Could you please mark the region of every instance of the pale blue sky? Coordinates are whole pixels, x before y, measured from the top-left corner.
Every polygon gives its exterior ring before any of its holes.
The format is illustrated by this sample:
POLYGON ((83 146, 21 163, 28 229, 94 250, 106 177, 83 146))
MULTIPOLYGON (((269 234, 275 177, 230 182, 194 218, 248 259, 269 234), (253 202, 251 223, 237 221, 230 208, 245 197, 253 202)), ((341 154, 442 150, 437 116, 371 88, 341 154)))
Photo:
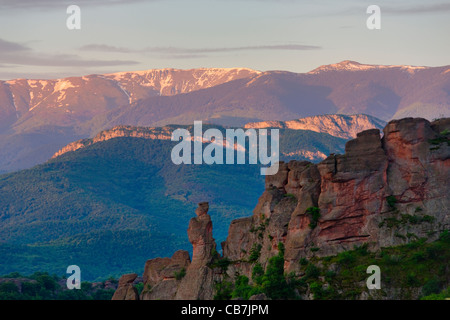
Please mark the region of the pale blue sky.
POLYGON ((286 70, 296 72, 307 72, 320 65, 350 60, 371 64, 396 64, 438 66, 450 64, 450 42, 448 34, 450 30, 450 1, 417 1, 315 0, 148 0, 69 0, 0 0, 0 79, 25 78, 54 78, 67 76, 162 68, 231 67, 246 67, 263 71, 270 70, 286 70), (81 7, 81 30, 67 30, 66 25, 66 7, 72 3, 81 7), (367 30, 366 25, 366 7, 375 3, 381 7, 381 30, 367 30))

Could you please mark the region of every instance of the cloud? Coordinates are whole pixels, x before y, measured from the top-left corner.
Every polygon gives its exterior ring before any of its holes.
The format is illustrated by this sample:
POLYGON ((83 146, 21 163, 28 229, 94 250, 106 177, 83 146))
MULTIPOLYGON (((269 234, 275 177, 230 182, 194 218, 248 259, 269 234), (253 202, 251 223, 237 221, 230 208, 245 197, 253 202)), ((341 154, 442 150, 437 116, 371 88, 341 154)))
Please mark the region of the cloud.
POLYGON ((194 48, 172 47, 148 47, 141 49, 137 49, 118 47, 102 44, 90 44, 79 48, 82 51, 106 52, 125 53, 152 53, 163 54, 178 58, 185 57, 203 57, 208 53, 224 53, 228 52, 251 51, 276 50, 300 51, 309 50, 319 50, 323 48, 319 46, 293 44, 271 45, 247 46, 228 47, 206 48, 194 48))
POLYGON ((131 60, 102 60, 84 59, 75 55, 66 55, 62 54, 58 55, 32 53, 32 55, 26 54, 27 55, 8 54, 0 53, 0 60, 5 63, 19 65, 40 66, 63 67, 102 67, 107 66, 130 65, 138 64, 139 62, 131 60))
POLYGON ((206 58, 209 56, 202 54, 164 54, 166 55, 160 56, 160 58, 165 59, 195 59, 202 58, 206 58))
MULTIPOLYGON (((390 15, 409 15, 428 14, 432 14, 447 13, 450 9, 450 3, 439 3, 420 5, 414 5, 410 3, 396 6, 385 5, 383 3, 379 4, 382 14, 386 13, 390 15)), ((366 6, 359 4, 348 8, 344 10, 339 13, 335 13, 335 15, 346 14, 357 14, 366 13, 366 6)))
MULTIPOLYGON (((38 8, 51 9, 53 8, 58 9, 62 6, 66 6, 74 4, 76 5, 83 6, 88 5, 92 6, 117 5, 127 5, 136 3, 168 1, 169 0, 75 0, 77 1, 71 0, 1 0, 0 5, 0 9, 23 9, 38 8)), ((305 1, 303 0, 236 0, 233 2, 265 2, 290 3, 298 1, 305 1)))
MULTIPOLYGON (((88 5, 107 5, 128 4, 142 2, 147 0, 79 0, 75 1, 71 0, 11 0, 2 0, 0 3, 0 9, 51 9, 53 8, 58 9, 62 6, 68 6, 74 4, 81 6, 88 5)), ((159 0, 152 0, 157 1, 159 0)))
POLYGON ((39 73, 21 72, 3 72, 3 70, 0 74, 0 81, 5 81, 15 79, 57 79, 66 78, 70 76, 82 76, 86 74, 88 73, 86 72, 80 72, 76 73, 70 72, 59 72, 61 73, 53 72, 43 72, 39 73))
POLYGON ((440 13, 450 11, 450 4, 448 3, 439 3, 437 4, 432 4, 415 6, 407 5, 409 6, 399 7, 387 7, 381 6, 381 10, 382 12, 399 14, 412 14, 435 13, 440 13))
POLYGON ((79 48, 82 51, 103 52, 125 53, 133 53, 142 52, 142 50, 134 50, 129 48, 119 47, 101 44, 88 44, 90 45, 86 45, 79 48))
POLYGON ((31 49, 21 44, 16 43, 4 40, 0 38, 0 51, 1 53, 8 52, 20 52, 27 51, 31 50, 31 49))
POLYGON ((5 40, 0 38, 0 60, 3 66, 6 64, 16 65, 31 66, 67 67, 103 67, 107 66, 130 65, 138 64, 139 62, 131 60, 106 60, 84 59, 81 57, 76 55, 58 54, 52 54, 35 52, 30 48, 23 45, 5 40))
POLYGON ((154 50, 162 52, 175 53, 217 53, 226 52, 249 51, 274 50, 291 50, 295 51, 312 50, 317 50, 322 48, 318 46, 304 45, 288 44, 282 45, 270 45, 248 46, 231 47, 211 48, 196 48, 198 49, 180 48, 169 47, 165 48, 151 48, 154 50))

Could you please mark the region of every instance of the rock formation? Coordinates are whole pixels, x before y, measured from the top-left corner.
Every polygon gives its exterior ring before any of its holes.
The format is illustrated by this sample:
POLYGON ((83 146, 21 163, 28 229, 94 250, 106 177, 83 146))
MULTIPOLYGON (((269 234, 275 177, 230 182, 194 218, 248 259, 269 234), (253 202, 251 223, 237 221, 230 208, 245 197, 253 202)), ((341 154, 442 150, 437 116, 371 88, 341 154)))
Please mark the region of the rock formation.
MULTIPOLYGON (((234 277, 235 273, 251 277, 251 269, 256 261, 265 267, 269 258, 278 253, 278 243, 284 243, 285 272, 298 272, 300 267, 299 260, 304 257, 333 255, 366 243, 372 251, 383 247, 408 243, 408 234, 418 238, 425 237, 431 242, 438 237, 439 232, 450 229, 450 117, 432 122, 419 118, 406 118, 392 121, 384 128, 382 139, 378 128, 360 132, 355 139, 347 142, 344 155, 331 154, 318 165, 303 161, 292 161, 280 164, 278 173, 272 176, 266 176, 265 191, 259 199, 252 216, 235 220, 231 223, 226 241, 222 243, 223 257, 232 262, 227 269, 227 276, 234 277)), ((212 299, 214 292, 214 282, 224 275, 211 265, 214 258, 215 245, 212 235, 212 225, 207 203, 201 203, 196 211, 197 217, 191 219, 188 231, 189 239, 193 246, 193 258, 190 264, 186 262, 186 277, 172 287, 170 298, 181 299, 212 299)), ((144 280, 148 283, 157 283, 154 290, 166 281, 161 272, 171 264, 172 259, 154 259, 147 262, 144 280)), ((157 297, 166 296, 158 292, 157 297)), ((153 298, 144 294, 143 298, 153 298)))
MULTIPOLYGON (((326 133, 339 138, 348 139, 355 138, 357 133, 366 129, 379 128, 383 128, 386 123, 376 118, 362 114, 349 116, 345 115, 324 115, 308 117, 289 121, 265 121, 245 124, 244 128, 274 128, 298 130, 308 130, 322 133, 326 133)), ((138 127, 123 125, 117 125, 110 129, 101 131, 93 138, 81 139, 70 143, 53 154, 52 159, 69 152, 84 148, 99 142, 106 141, 114 138, 125 137, 141 138, 155 140, 170 140, 175 126, 151 127, 138 127)), ((282 155, 289 157, 296 157, 317 161, 325 159, 326 155, 321 150, 312 150, 300 149, 284 153, 282 149, 282 155)))
MULTIPOLYGON (((394 236, 409 233, 419 237, 425 237, 429 231, 449 229, 450 215, 450 199, 448 191, 450 186, 450 148, 448 134, 450 119, 444 119, 431 123, 424 119, 407 118, 392 121, 384 128, 384 137, 380 140, 380 133, 376 128, 358 133, 356 139, 348 141, 344 155, 332 155, 317 165, 306 162, 293 161, 281 164, 278 174, 266 177, 266 189, 260 199, 251 218, 240 219, 232 222, 227 240, 223 245, 224 255, 232 260, 244 260, 254 245, 261 245, 259 261, 264 265, 268 258, 277 253, 277 242, 285 243, 285 268, 286 272, 297 271, 299 258, 313 255, 310 248, 320 248, 314 254, 320 256, 332 255, 367 242, 372 249, 405 243, 405 237, 394 236), (320 215, 314 224, 312 213, 315 207, 320 215), (401 222, 410 218, 423 223, 411 224, 401 222)), ((250 268, 245 262, 233 266, 249 276, 250 268)))
POLYGON ((165 300, 170 299, 174 299, 180 282, 181 278, 190 264, 189 252, 180 249, 179 251, 175 252, 172 258, 159 258, 148 260, 145 265, 144 273, 143 277, 144 287, 143 291, 141 295, 141 299, 146 300, 154 300, 161 299, 165 300))
POLYGON ((172 128, 167 127, 155 128, 139 127, 135 127, 123 125, 113 127, 112 129, 102 131, 93 138, 91 139, 81 139, 68 144, 55 153, 51 158, 55 158, 68 152, 75 151, 89 146, 96 143, 109 140, 114 138, 123 137, 143 138, 147 139, 156 140, 170 140, 171 136, 172 128))
POLYGON ((212 235, 212 223, 211 218, 208 213, 209 206, 207 202, 201 202, 196 210, 196 216, 190 220, 188 231, 188 236, 193 248, 193 252, 192 261, 190 260, 188 251, 179 250, 170 258, 159 258, 148 260, 146 264, 143 278, 144 284, 144 289, 141 295, 141 299, 145 300, 162 299, 180 299, 184 300, 201 299, 212 299, 216 274, 209 266, 213 259, 217 257, 216 245, 212 235))
POLYGON ((358 133, 365 130, 376 128, 382 129, 386 124, 384 121, 364 114, 354 115, 347 115, 331 114, 329 115, 324 115, 312 116, 294 120, 286 121, 271 121, 251 122, 246 124, 244 128, 274 128, 300 130, 309 130, 317 132, 327 133, 333 136, 347 139, 356 138, 357 134, 358 133))
POLYGON ((117 289, 114 294, 112 298, 112 300, 139 300, 138 292, 136 288, 132 285, 133 281, 137 278, 138 274, 132 273, 134 274, 127 274, 122 276, 119 280, 118 288, 117 289))
POLYGON ((182 279, 175 298, 184 300, 189 299, 201 300, 213 298, 214 282, 214 271, 208 265, 217 254, 215 241, 212 236, 212 223, 211 218, 208 213, 209 206, 207 202, 201 202, 196 210, 197 217, 192 218, 189 223, 188 232, 189 240, 193 246, 193 252, 192 261, 186 271, 186 277, 182 279))

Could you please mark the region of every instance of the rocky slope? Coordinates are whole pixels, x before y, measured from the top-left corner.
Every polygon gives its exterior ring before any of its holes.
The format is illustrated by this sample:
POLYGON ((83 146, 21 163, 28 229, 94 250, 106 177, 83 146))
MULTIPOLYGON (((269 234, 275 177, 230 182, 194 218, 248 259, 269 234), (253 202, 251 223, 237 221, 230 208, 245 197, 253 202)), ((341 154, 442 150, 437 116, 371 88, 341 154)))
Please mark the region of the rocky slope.
POLYGON ((119 106, 129 104, 138 100, 154 96, 169 96, 212 87, 226 82, 259 74, 261 72, 243 68, 199 68, 190 70, 168 69, 156 69, 143 71, 125 72, 101 75, 92 75, 52 80, 26 79, 17 79, 6 81, 0 81, 0 127, 23 117, 38 117, 45 114, 57 121, 59 125, 77 123, 90 118, 95 115, 119 106), (53 118, 59 116, 58 120, 53 118))
MULTIPOLYGON (((213 298, 215 281, 219 281, 221 277, 220 273, 213 269, 209 265, 217 255, 216 244, 212 235, 212 223, 210 215, 208 213, 209 206, 207 202, 201 202, 196 210, 196 216, 190 220, 188 231, 189 240, 193 247, 192 261, 187 251, 179 250, 170 258, 158 258, 146 261, 143 277, 144 288, 141 294, 141 300, 170 300, 174 299, 181 300, 187 300, 196 299, 207 300, 213 298)), ((121 277, 118 288, 112 300, 135 300, 139 299, 136 295, 130 296, 129 292, 133 290, 129 284, 137 277, 137 274, 128 274, 121 277)))
POLYGON ((310 74, 317 74, 326 72, 339 71, 350 71, 354 72, 358 71, 377 70, 396 69, 407 72, 413 74, 418 71, 423 70, 429 69, 429 67, 420 66, 398 65, 378 65, 362 64, 358 62, 349 60, 345 60, 336 64, 324 65, 319 67, 307 73, 310 74))
POLYGON ((322 114, 366 114, 386 121, 406 117, 422 117, 430 120, 439 117, 449 116, 450 106, 447 93, 450 83, 450 67, 375 66, 344 62, 328 68, 322 67, 313 72, 303 74, 280 71, 270 71, 231 81, 203 90, 197 90, 185 94, 168 97, 151 97, 140 100, 128 107, 121 107, 107 112, 106 116, 96 119, 96 123, 103 120, 105 128, 120 124, 130 124, 142 126, 158 126, 170 123, 187 124, 199 119, 209 119, 213 122, 228 125, 241 125, 247 122, 271 120, 284 121, 322 114), (188 105, 189 112, 180 113, 188 105))
POLYGON ((272 121, 254 122, 246 124, 244 128, 286 128, 296 130, 309 130, 317 132, 326 133, 336 137, 347 139, 356 138, 357 133, 366 130, 374 128, 382 129, 386 123, 380 119, 362 114, 360 115, 336 115, 321 115, 309 117, 288 121, 272 121))
MULTIPOLYGON (((284 244, 284 270, 302 277, 300 259, 305 258, 330 256, 352 248, 356 245, 367 244, 369 249, 374 251, 384 247, 408 243, 413 238, 425 238, 429 241, 436 240, 440 231, 450 230, 450 199, 448 191, 450 186, 450 117, 431 122, 420 118, 406 118, 389 122, 383 131, 384 135, 380 140, 380 130, 372 129, 359 133, 355 139, 347 142, 344 155, 332 154, 317 165, 304 161, 293 161, 281 164, 279 172, 275 175, 266 177, 265 190, 254 210, 253 216, 234 220, 230 225, 227 240, 222 243, 223 253, 222 261, 228 261, 226 268, 218 268, 215 245, 211 235, 212 226, 206 204, 202 203, 196 213, 198 217, 192 219, 187 232, 194 249, 193 260, 189 263, 187 253, 181 253, 188 276, 178 279, 175 274, 167 271, 174 267, 173 259, 159 260, 158 268, 146 268, 145 275, 147 289, 140 299, 162 298, 167 299, 211 299, 214 294, 214 282, 227 277, 233 279, 237 273, 252 278, 252 269, 257 262, 267 269, 269 258, 279 254, 280 242, 284 244), (171 280, 169 295, 166 287, 171 280)), ((155 260, 149 260, 145 266, 155 265, 155 260)), ((179 269, 182 264, 176 263, 179 269)))
MULTIPOLYGON (((90 137, 101 130, 113 127, 105 124, 111 120, 105 114, 121 106, 129 106, 139 100, 154 97, 161 97, 165 98, 215 86, 231 81, 259 74, 258 71, 242 68, 200 68, 191 70, 161 69, 100 75, 91 75, 51 80, 29 79, 17 79, 0 82, 0 173, 27 168, 47 160, 58 150, 73 141, 90 137)), ((131 121, 122 121, 119 125, 133 125, 131 121)))
POLYGON ((55 158, 66 153, 78 150, 99 142, 106 141, 115 138, 122 137, 126 137, 141 138, 155 140, 170 140, 173 129, 169 127, 155 128, 149 128, 126 126, 117 126, 109 130, 106 130, 101 132, 92 139, 81 139, 71 143, 62 148, 51 157, 55 158))
MULTIPOLYGON (((325 133, 338 138, 348 139, 356 137, 356 133, 365 130, 373 128, 383 128, 385 122, 379 119, 365 115, 353 115, 349 116, 343 115, 321 115, 284 122, 276 121, 269 121, 253 123, 248 123, 243 127, 256 129, 269 128, 276 128, 294 130, 308 130, 320 133, 325 133)), ((102 131, 91 139, 81 139, 70 143, 59 150, 51 157, 54 158, 68 152, 77 150, 99 142, 119 137, 129 137, 162 140, 170 140, 172 132, 176 126, 152 127, 138 127, 119 125, 107 130, 102 131)), ((305 149, 299 148, 285 152, 282 151, 285 156, 290 157, 304 158, 312 161, 321 160, 325 158, 324 150, 318 149, 305 149)), ((186 126, 191 130, 193 126, 186 126)))

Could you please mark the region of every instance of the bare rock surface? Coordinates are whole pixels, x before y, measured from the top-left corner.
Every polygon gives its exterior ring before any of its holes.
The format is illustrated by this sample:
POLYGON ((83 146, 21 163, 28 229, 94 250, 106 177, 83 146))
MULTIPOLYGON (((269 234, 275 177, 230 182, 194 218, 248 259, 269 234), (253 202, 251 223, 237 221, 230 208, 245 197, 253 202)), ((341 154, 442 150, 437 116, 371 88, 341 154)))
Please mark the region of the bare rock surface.
POLYGON ((137 290, 133 285, 134 280, 139 276, 135 273, 130 274, 122 275, 119 281, 118 287, 114 294, 112 298, 112 300, 139 300, 139 296, 137 290))
MULTIPOLYGON (((237 274, 251 276, 252 266, 258 261, 264 268, 269 258, 278 254, 278 243, 285 243, 284 268, 286 273, 299 271, 299 259, 312 256, 329 256, 367 243, 370 250, 407 243, 409 238, 397 235, 414 234, 417 238, 426 237, 431 241, 437 238, 439 232, 450 228, 450 119, 442 119, 432 122, 419 118, 406 118, 389 122, 383 131, 382 138, 379 129, 371 129, 358 133, 355 139, 347 142, 344 155, 332 154, 318 164, 301 161, 280 162, 279 173, 266 177, 265 190, 259 199, 252 216, 235 220, 230 225, 227 239, 222 243, 223 257, 231 262, 225 273, 211 263, 219 259, 212 233, 212 221, 208 213, 209 205, 205 202, 199 204, 195 216, 189 223, 188 235, 193 247, 192 262, 187 252, 179 251, 171 258, 158 258, 147 261, 143 278, 152 293, 142 295, 142 299, 212 299, 214 295, 214 284, 226 275, 232 278, 237 274), (183 269, 187 273, 180 281, 170 275, 183 269), (405 223, 409 218, 417 223, 405 223)), ((132 276, 121 277, 115 297, 128 297, 127 287, 132 276)), ((267 297, 259 295, 250 298, 263 300, 267 297)))

